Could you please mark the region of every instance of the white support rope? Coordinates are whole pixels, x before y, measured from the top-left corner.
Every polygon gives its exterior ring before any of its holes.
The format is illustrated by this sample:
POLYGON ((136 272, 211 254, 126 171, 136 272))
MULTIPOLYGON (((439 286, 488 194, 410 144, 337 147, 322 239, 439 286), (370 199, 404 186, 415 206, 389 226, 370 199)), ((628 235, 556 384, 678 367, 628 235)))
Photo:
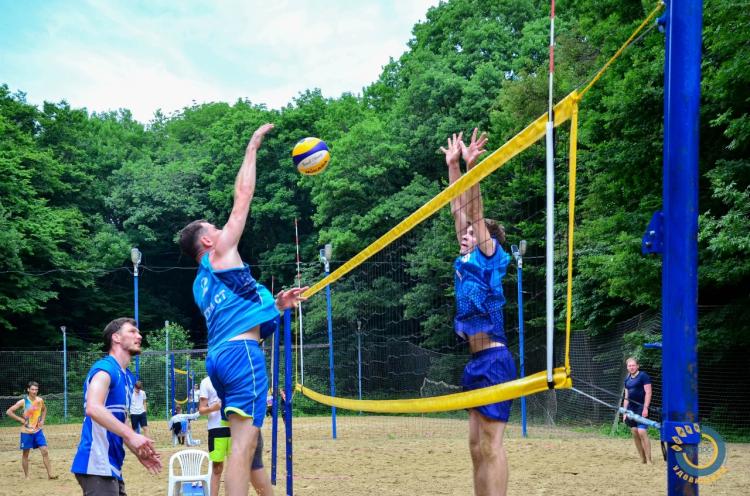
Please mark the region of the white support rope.
POLYGON ((618 411, 621 414, 627 414, 631 418, 637 422, 659 430, 661 426, 660 423, 644 417, 622 407, 615 406, 592 396, 574 387, 571 387, 572 390, 602 405, 618 411))

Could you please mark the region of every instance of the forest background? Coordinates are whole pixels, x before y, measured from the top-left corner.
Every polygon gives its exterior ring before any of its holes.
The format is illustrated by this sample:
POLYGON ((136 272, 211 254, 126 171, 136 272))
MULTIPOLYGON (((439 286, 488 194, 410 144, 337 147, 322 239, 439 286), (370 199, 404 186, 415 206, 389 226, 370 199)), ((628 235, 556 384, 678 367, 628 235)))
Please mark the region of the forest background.
MULTIPOLYGON (((240 251, 259 281, 278 286, 295 284, 295 217, 299 222, 301 260, 317 262, 318 248, 327 243, 334 245, 335 268, 446 187, 447 173, 439 148, 451 132, 478 127, 489 132, 488 150, 494 150, 547 109, 548 3, 536 0, 452 0, 429 10, 425 22, 415 25, 406 53, 384 66, 381 76, 358 94, 325 99, 317 89, 307 90, 279 111, 250 100, 193 105, 169 116, 159 112, 146 124, 135 121, 127 109, 93 114, 61 102, 46 102, 40 108, 26 102, 23 89, 0 85, 0 280, 0 349, 61 349, 61 324, 68 328, 68 350, 95 348, 104 325, 114 317, 133 313, 133 282, 130 248, 136 246, 144 253, 140 277, 140 321, 148 348, 163 347, 163 322, 167 319, 185 329, 183 346, 206 347, 205 325, 191 298, 194 262, 180 255, 175 239, 180 228, 196 217, 222 224, 230 212, 234 179, 251 132, 262 122, 276 123, 258 155, 258 185, 240 251), (333 150, 333 161, 323 175, 301 177, 292 164, 289 150, 304 136, 321 136, 333 150)), ((628 50, 583 101, 581 109, 574 310, 574 327, 599 333, 632 316, 660 306, 660 259, 640 255, 641 237, 653 212, 661 208, 664 34, 653 28, 628 50)), ((750 73, 750 12, 727 0, 704 2, 702 93, 700 122, 699 345, 720 361, 748 348, 750 313, 750 73)), ((588 81, 653 7, 653 2, 600 0, 558 1, 555 93, 559 98, 588 81)), ((537 148, 521 155, 482 183, 486 210, 506 225, 511 243, 524 238, 541 247, 543 237, 544 151, 537 148)), ((412 236, 421 253, 444 252, 443 239, 451 240, 452 223, 444 218, 412 236)), ((403 301, 429 301, 430 271, 403 301)), ((561 186, 567 174, 565 131, 561 131, 557 170, 561 186)))

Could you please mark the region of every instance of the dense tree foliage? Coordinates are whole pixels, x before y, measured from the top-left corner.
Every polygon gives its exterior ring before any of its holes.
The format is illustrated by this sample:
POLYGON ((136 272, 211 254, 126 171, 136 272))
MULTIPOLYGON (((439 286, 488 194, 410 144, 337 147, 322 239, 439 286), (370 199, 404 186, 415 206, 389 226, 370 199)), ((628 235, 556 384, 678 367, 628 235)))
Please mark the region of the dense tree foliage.
MULTIPOLYGON (((380 76, 359 95, 325 99, 318 90, 305 91, 280 111, 246 100, 196 105, 170 116, 159 113, 146 125, 135 121, 127 110, 94 115, 63 102, 32 106, 22 93, 0 85, 0 242, 6 251, 0 261, 0 341, 3 347, 59 347, 59 325, 68 325, 71 346, 84 348, 112 317, 132 314, 131 246, 141 247, 145 264, 140 274, 140 320, 145 331, 161 329, 165 319, 190 329, 190 341, 200 346, 206 342, 204 325, 191 300, 192 262, 181 257, 175 241, 177 230, 195 217, 223 223, 231 207, 233 182, 248 138, 258 125, 269 120, 277 125, 259 153, 257 189, 240 251, 266 285, 292 284, 295 272, 294 219, 298 219, 302 260, 314 260, 321 244, 334 243, 337 261, 347 259, 437 193, 446 183, 447 175, 439 149, 450 132, 478 127, 489 130, 493 150, 546 110, 548 3, 535 0, 452 0, 429 10, 426 21, 415 26, 406 53, 385 65, 380 76), (319 136, 330 144, 335 157, 325 174, 310 179, 296 173, 288 153, 294 142, 306 136, 319 136)), ((660 305, 660 259, 640 256, 640 238, 650 217, 661 205, 663 35, 653 29, 632 46, 587 96, 581 106, 579 199, 575 299, 575 325, 602 332, 615 322, 660 305)), ((750 321, 750 71, 744 62, 750 55, 750 20, 748 12, 725 0, 705 2, 701 125, 700 258, 701 345, 725 350, 749 341, 746 322, 750 321)), ((559 97, 586 83, 653 6, 649 3, 583 0, 559 2, 556 92, 559 97)), ((534 149, 521 155, 484 182, 485 210, 508 225, 510 239, 542 240, 543 232, 543 149, 534 149)), ((409 274, 420 281, 403 299, 408 314, 421 315, 432 291, 444 291, 446 273, 428 264, 409 274)), ((409 242, 410 253, 444 253, 453 242, 450 219, 440 217, 419 228, 409 242)), ((387 280, 378 281, 366 295, 341 289, 335 297, 348 304, 389 292, 387 280)), ((561 198, 566 195, 566 129, 560 129, 559 170, 561 198)), ((431 335, 424 345, 440 347, 441 339, 431 335)))

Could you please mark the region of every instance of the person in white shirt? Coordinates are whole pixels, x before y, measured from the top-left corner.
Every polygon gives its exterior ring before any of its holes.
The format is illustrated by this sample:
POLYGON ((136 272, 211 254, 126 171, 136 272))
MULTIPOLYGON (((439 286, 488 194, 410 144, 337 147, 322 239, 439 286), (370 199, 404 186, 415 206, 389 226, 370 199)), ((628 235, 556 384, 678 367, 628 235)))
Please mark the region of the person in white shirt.
POLYGON ((147 396, 142 387, 142 383, 139 379, 135 384, 135 385, 131 399, 129 412, 132 429, 136 432, 148 437, 147 406, 147 396))
MULTIPOLYGON (((221 410, 221 403, 209 377, 205 377, 200 383, 199 414, 208 416, 208 442, 209 456, 213 464, 210 492, 209 496, 218 496, 223 471, 224 461, 231 452, 231 438, 230 429, 227 421, 222 419, 221 410)), ((273 489, 270 479, 264 468, 262 460, 263 446, 262 437, 260 433, 251 465, 250 482, 258 494, 262 496, 273 495, 273 489)))

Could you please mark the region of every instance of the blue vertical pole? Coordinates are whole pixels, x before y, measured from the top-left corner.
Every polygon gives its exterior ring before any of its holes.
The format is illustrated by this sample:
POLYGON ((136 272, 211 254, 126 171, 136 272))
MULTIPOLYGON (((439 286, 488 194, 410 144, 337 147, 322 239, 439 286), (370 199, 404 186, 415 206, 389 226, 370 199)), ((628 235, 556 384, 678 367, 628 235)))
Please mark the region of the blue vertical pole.
POLYGON ((171 415, 175 415, 175 371, 174 367, 175 363, 174 353, 170 353, 170 379, 171 397, 170 395, 171 403, 171 408, 170 406, 171 415))
MULTIPOLYGON (((664 111, 664 177, 663 181, 664 245, 662 284, 663 340, 663 421, 662 439, 669 444, 667 463, 667 495, 698 495, 698 485, 680 477, 675 470, 677 452, 671 449, 675 427, 698 422, 697 341, 697 281, 698 185, 698 162, 702 0, 670 0, 667 6, 666 27, 664 111)), ((696 463, 698 457, 697 443, 682 443, 682 451, 696 463)))
MULTIPOLYGON (((358 368, 358 399, 362 401, 362 368, 361 345, 361 322, 359 319, 357 322, 358 329, 357 332, 357 346, 358 368)), ((360 410, 360 414, 362 413, 360 410)))
POLYGON ((273 343, 273 360, 272 383, 273 400, 272 407, 272 448, 271 471, 271 480, 273 485, 277 485, 276 484, 278 445, 277 439, 278 435, 278 401, 279 395, 278 391, 279 385, 279 368, 280 347, 279 343, 280 339, 280 329, 277 324, 274 334, 273 343))
MULTIPOLYGON (((327 311, 328 332, 329 344, 329 368, 331 397, 335 397, 335 385, 334 362, 333 345, 332 322, 332 315, 331 300, 330 285, 326 285, 327 311)), ((332 438, 337 439, 336 424, 336 408, 335 406, 331 408, 332 432, 332 438)), ((326 269, 325 273, 327 277, 329 273, 328 264, 326 264, 326 269)))
POLYGON ((286 438, 286 463, 287 471, 286 490, 287 496, 293 496, 293 449, 292 442, 293 438, 292 421, 292 348, 293 344, 291 334, 291 309, 286 309, 284 313, 284 333, 285 355, 285 395, 286 397, 284 411, 286 438))
MULTIPOLYGON (((137 265, 134 265, 134 318, 136 322, 136 327, 140 329, 139 322, 139 306, 138 283, 138 269, 137 265)), ((136 355, 135 360, 135 374, 136 380, 139 380, 140 368, 140 359, 139 355, 136 355)))
POLYGON ((67 422, 68 412, 68 399, 67 376, 67 356, 66 333, 66 326, 60 326, 63 334, 63 360, 64 392, 64 418, 67 422))
MULTIPOLYGON (((520 375, 521 378, 525 377, 525 361, 524 338, 524 320, 523 303, 522 280, 522 263, 519 255, 517 266, 517 297, 518 309, 519 331, 519 353, 520 375)), ((521 403, 522 436, 527 438, 527 412, 526 397, 522 395, 521 403)))
POLYGON ((187 401, 187 413, 193 413, 193 393, 192 386, 190 378, 191 371, 190 370, 190 356, 188 353, 186 361, 186 379, 187 401))

